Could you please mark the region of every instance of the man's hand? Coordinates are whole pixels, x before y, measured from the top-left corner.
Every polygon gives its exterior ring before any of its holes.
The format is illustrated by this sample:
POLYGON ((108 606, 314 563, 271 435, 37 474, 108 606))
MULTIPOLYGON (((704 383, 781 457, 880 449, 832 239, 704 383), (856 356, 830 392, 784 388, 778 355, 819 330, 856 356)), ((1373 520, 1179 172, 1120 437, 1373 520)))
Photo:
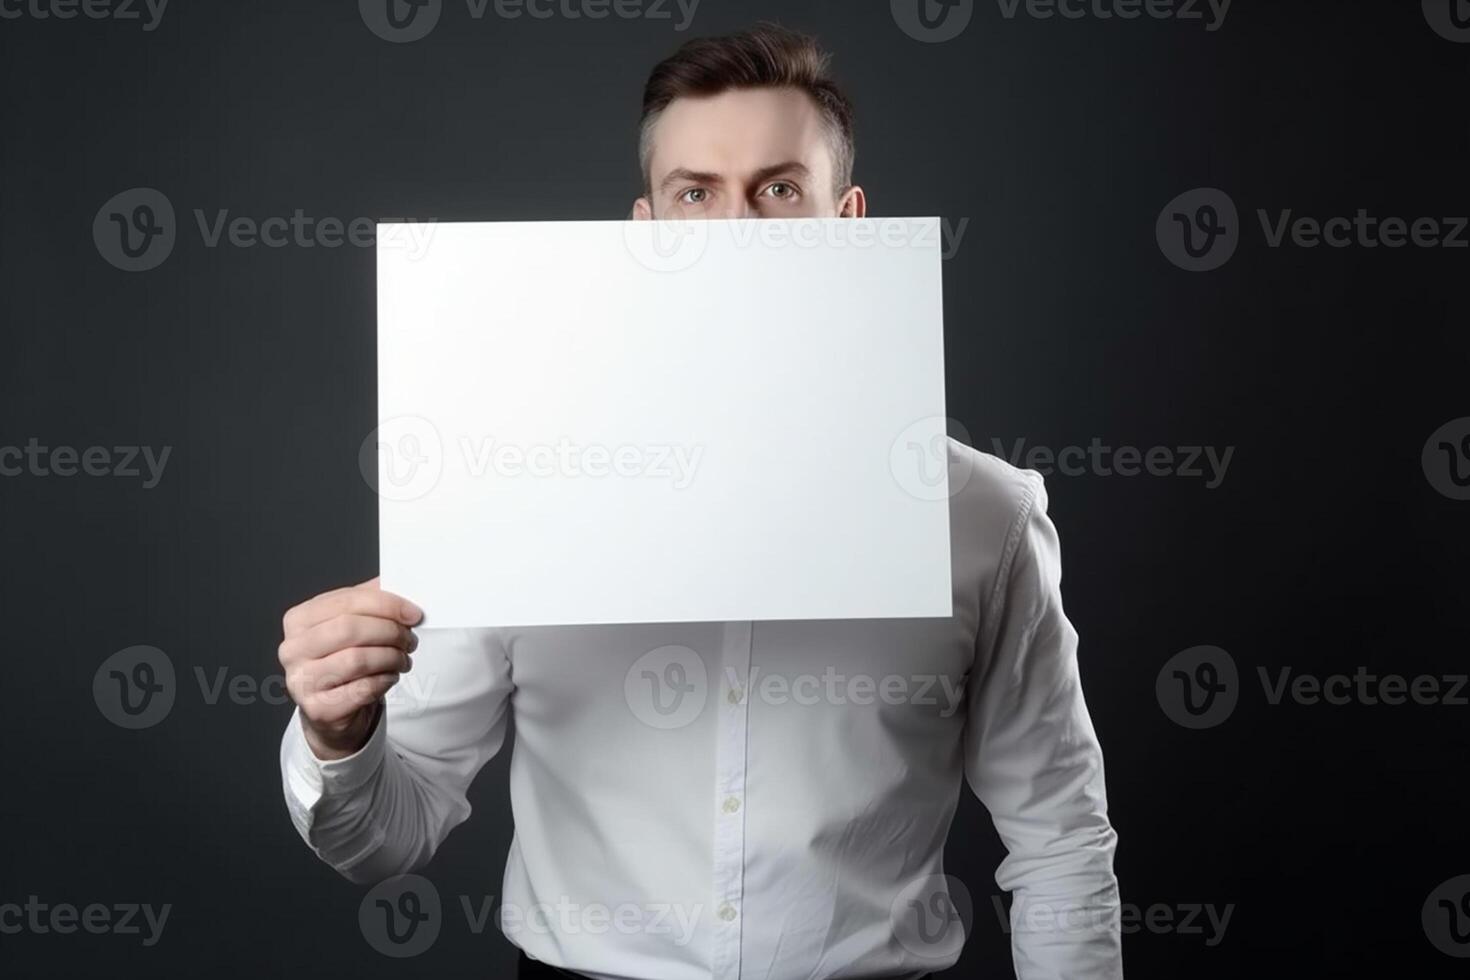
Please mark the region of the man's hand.
POLYGON ((288 691, 300 710, 307 742, 315 755, 322 760, 341 759, 363 748, 373 731, 383 696, 412 665, 410 657, 419 641, 409 628, 423 619, 422 610, 410 601, 380 589, 377 577, 364 583, 323 593, 288 610, 283 619, 284 638, 278 652, 288 691))

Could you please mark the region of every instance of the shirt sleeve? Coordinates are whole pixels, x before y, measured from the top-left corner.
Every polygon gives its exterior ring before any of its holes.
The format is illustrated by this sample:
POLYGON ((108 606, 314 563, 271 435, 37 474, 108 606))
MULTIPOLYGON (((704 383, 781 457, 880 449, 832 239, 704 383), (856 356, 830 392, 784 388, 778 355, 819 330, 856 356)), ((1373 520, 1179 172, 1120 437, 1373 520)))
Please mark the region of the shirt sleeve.
POLYGON ((1117 836, 1108 819, 1102 754, 1083 696, 1076 657, 1078 637, 1062 608, 1060 553, 1056 529, 1046 513, 1047 497, 1040 475, 1026 473, 1028 486, 1008 535, 992 595, 987 600, 967 697, 965 763, 968 783, 988 808, 1008 853, 995 874, 1000 889, 1014 893, 1011 914, 1013 956, 1017 980, 1122 980, 1118 889, 1112 863, 1117 836))
POLYGON ((324 861, 353 882, 370 883, 419 868, 428 862, 450 831, 471 814, 466 792, 475 776, 504 743, 512 685, 509 658, 494 630, 422 630, 412 669, 390 690, 370 740, 354 755, 335 761, 318 760, 305 739, 299 709, 292 715, 281 742, 280 759, 285 800, 291 819, 305 842, 324 861))

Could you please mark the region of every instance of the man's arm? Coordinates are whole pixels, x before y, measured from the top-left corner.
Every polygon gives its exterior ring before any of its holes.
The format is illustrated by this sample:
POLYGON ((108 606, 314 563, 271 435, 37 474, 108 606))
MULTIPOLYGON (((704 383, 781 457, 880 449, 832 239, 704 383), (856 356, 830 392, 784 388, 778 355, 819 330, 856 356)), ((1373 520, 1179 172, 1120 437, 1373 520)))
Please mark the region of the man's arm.
POLYGON ((505 736, 511 683, 508 658, 495 632, 486 630, 428 630, 421 633, 411 672, 405 673, 378 710, 369 716, 367 742, 350 754, 323 760, 314 748, 316 725, 306 717, 300 700, 281 741, 280 759, 286 805, 297 831, 318 856, 350 880, 365 884, 424 866, 451 830, 470 815, 466 792, 475 775, 499 749, 505 736))
POLYGON ((1011 915, 1014 964, 1018 980, 1113 980, 1122 976, 1117 882, 1112 869, 1116 835, 1108 820, 1102 754, 1083 697, 1076 661, 1077 634, 1062 611, 1060 553, 1056 530, 1046 513, 1046 494, 1040 476, 1027 473, 1028 485, 1009 533, 994 590, 985 602, 975 665, 969 681, 965 752, 967 780, 990 812, 1008 853, 995 874, 999 887, 1014 893, 1011 915))

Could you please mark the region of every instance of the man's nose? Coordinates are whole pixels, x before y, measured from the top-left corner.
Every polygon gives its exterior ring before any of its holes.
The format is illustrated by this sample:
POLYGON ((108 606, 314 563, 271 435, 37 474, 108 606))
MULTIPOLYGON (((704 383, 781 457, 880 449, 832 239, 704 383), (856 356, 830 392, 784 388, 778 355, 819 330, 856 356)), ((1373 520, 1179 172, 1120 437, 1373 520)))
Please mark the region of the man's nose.
POLYGON ((741 199, 726 202, 723 207, 707 212, 707 217, 714 219, 735 219, 754 218, 758 216, 758 212, 747 200, 741 199))

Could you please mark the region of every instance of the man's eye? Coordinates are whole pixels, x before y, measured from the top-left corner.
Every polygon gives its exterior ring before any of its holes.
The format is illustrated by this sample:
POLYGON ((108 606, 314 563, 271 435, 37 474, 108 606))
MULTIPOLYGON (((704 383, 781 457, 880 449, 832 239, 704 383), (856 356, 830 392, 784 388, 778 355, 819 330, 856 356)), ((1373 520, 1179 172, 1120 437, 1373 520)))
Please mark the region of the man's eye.
POLYGON ((799 193, 795 185, 787 182, 777 181, 767 186, 765 193, 770 196, 779 200, 786 200, 795 198, 799 193))
POLYGON ((679 198, 680 202, 688 204, 701 204, 706 202, 708 198, 708 191, 703 188, 692 188, 682 193, 679 198))

